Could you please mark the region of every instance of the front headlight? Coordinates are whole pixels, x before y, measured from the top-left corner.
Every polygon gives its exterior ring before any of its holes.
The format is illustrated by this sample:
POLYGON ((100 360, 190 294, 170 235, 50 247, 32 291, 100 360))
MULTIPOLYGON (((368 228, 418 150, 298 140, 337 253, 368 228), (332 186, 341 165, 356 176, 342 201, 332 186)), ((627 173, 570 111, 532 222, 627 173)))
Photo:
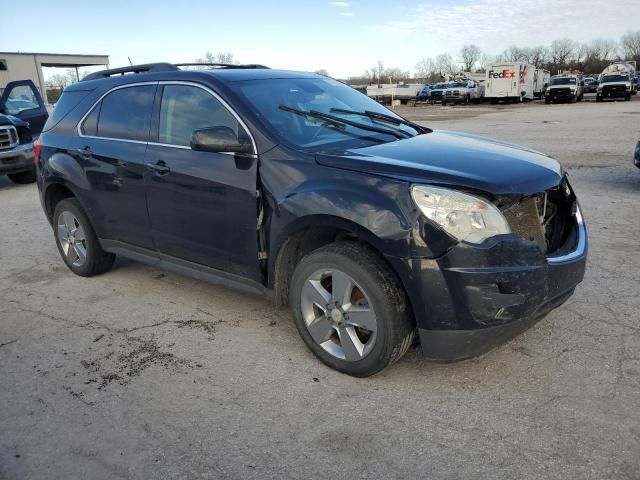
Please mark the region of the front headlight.
POLYGON ((471 243, 481 243, 492 236, 511 233, 511 230, 505 218, 496 206, 478 197, 445 188, 419 185, 414 185, 411 189, 413 201, 426 218, 436 223, 449 234, 459 240, 471 243))

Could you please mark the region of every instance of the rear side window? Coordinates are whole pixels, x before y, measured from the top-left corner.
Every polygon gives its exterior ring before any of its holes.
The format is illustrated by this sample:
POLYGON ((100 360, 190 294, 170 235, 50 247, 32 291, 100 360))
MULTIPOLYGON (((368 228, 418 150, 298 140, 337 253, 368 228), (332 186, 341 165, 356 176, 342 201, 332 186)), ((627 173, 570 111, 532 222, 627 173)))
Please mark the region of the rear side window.
POLYGON ((228 127, 238 136, 246 134, 235 117, 231 113, 218 99, 205 90, 194 86, 180 85, 166 85, 164 87, 160 110, 159 127, 158 135, 160 143, 182 146, 189 146, 193 131, 200 128, 209 127, 228 127))
POLYGON ((65 91, 56 103, 51 114, 46 123, 43 130, 45 131, 49 130, 55 126, 83 100, 91 91, 71 91, 67 92, 65 91))
MULTIPOLYGON (((125 87, 114 91, 103 98, 101 105, 97 105, 87 119, 93 121, 92 114, 99 108, 99 113, 97 117, 97 136, 118 139, 144 141, 148 140, 152 107, 156 86, 152 85, 125 87)), ((83 124, 83 132, 85 129, 85 124, 83 124)))

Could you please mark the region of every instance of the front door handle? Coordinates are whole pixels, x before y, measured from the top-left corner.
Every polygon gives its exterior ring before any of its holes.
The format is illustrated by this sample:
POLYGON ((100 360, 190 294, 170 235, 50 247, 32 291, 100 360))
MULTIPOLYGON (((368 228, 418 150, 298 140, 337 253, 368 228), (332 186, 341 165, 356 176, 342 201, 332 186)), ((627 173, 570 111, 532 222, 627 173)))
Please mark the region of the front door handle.
POLYGON ((171 169, 167 166, 165 162, 161 160, 160 160, 155 163, 146 163, 147 168, 154 171, 156 175, 165 175, 169 173, 170 173, 171 169))

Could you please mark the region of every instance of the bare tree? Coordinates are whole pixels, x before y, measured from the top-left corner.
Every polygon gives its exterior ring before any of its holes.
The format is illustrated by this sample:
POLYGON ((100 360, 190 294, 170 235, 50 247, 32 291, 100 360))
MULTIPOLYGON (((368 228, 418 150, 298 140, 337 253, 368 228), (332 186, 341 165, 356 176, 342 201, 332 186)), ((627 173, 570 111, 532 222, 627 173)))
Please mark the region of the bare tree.
POLYGON ((576 49, 575 41, 566 38, 559 40, 555 40, 551 43, 549 51, 550 60, 550 64, 554 73, 559 73, 559 71, 568 67, 569 61, 574 54, 576 49))
POLYGON ((621 43, 622 49, 626 60, 634 60, 637 62, 637 66, 640 67, 640 31, 630 32, 622 36, 621 43))
POLYGON ((325 69, 318 69, 320 70, 316 70, 314 73, 325 76, 330 77, 330 76, 329 72, 325 69))
POLYGON ((477 45, 471 44, 467 44, 462 47, 460 54, 464 68, 464 71, 470 72, 473 67, 480 59, 482 54, 481 49, 477 45))
POLYGON ((452 56, 448 53, 444 53, 437 56, 435 60, 435 64, 441 75, 450 74, 455 73, 457 69, 454 64, 452 56))
POLYGON ((549 54, 548 49, 543 46, 538 46, 536 47, 532 47, 528 49, 528 63, 532 64, 537 68, 542 68, 547 61, 549 54))
POLYGON ((239 64, 232 52, 219 52, 215 54, 208 50, 202 58, 195 59, 197 63, 209 63, 232 64, 239 64))
POLYGON ((437 73, 437 69, 434 61, 432 58, 424 58, 416 64, 415 69, 416 74, 416 78, 420 78, 426 80, 431 81, 435 78, 437 73))
POLYGON ((78 81, 75 71, 71 69, 67 69, 62 73, 57 73, 52 75, 48 77, 45 83, 48 88, 60 89, 61 90, 67 86, 78 81))

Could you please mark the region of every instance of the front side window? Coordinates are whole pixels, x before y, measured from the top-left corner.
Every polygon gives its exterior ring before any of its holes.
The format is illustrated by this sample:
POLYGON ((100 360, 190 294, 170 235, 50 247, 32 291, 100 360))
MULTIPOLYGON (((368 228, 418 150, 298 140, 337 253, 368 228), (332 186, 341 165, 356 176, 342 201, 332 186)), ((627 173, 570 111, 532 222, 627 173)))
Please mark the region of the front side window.
POLYGON ((218 99, 204 89, 195 86, 183 85, 165 85, 161 102, 158 135, 158 141, 164 144, 182 146, 189 146, 193 131, 201 128, 212 127, 226 127, 232 130, 236 136, 242 136, 245 132, 235 117, 218 99))
POLYGON ((29 85, 19 85, 12 88, 10 91, 6 101, 5 108, 6 113, 12 115, 16 115, 23 111, 35 109, 39 108, 40 106, 34 91, 29 85))
POLYGON ((93 129, 93 121, 97 117, 96 136, 101 137, 128 140, 147 141, 149 136, 150 120, 156 85, 145 85, 118 89, 110 93, 96 106, 83 125, 82 129, 88 136, 93 129), (98 109, 100 114, 95 114, 98 109))

